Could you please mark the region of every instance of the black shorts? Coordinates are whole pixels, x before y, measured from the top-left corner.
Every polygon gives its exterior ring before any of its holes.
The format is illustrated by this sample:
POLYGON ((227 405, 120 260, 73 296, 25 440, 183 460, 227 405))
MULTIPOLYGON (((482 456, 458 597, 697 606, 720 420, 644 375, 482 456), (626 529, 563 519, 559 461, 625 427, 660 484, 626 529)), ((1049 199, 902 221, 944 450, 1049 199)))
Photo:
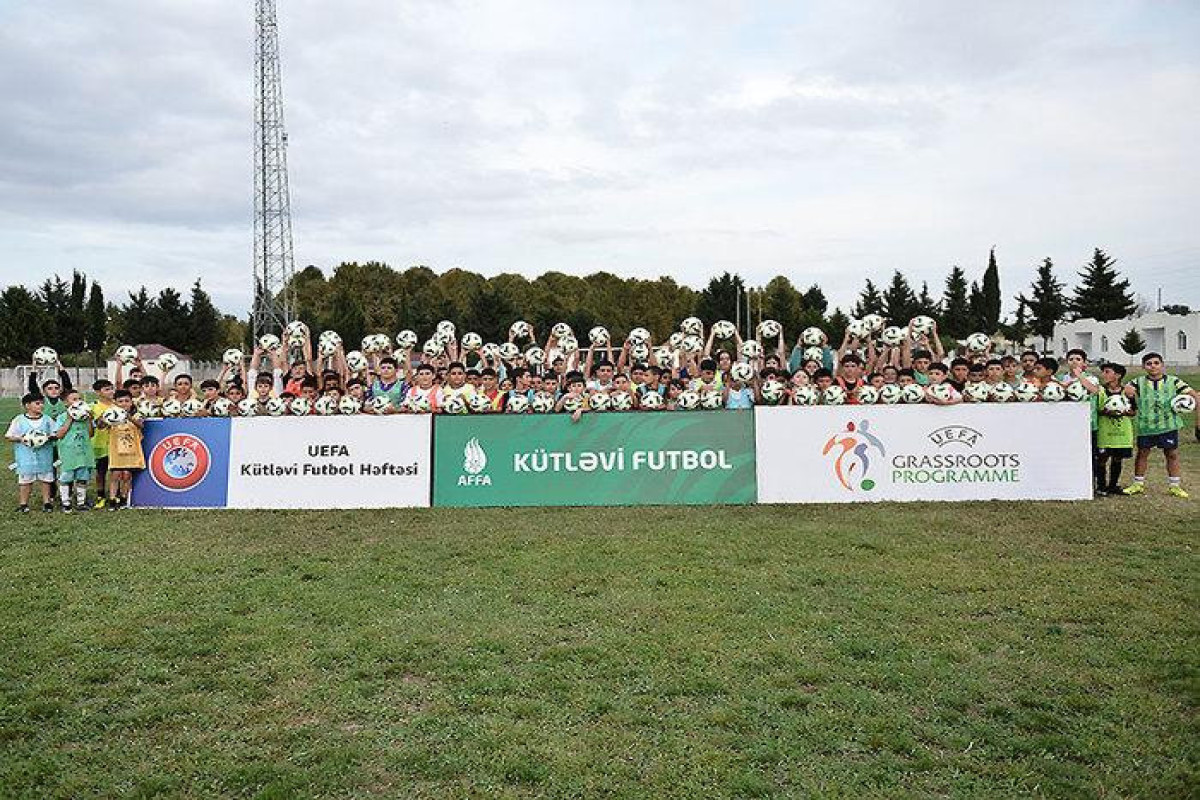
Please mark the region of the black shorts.
POLYGON ((107 473, 109 460, 107 456, 95 459, 95 467, 97 475, 103 476, 107 473))
POLYGON ((1178 431, 1169 431, 1169 432, 1147 435, 1137 437, 1137 446, 1141 449, 1148 449, 1157 448, 1165 450, 1170 450, 1177 449, 1179 445, 1179 440, 1178 431))

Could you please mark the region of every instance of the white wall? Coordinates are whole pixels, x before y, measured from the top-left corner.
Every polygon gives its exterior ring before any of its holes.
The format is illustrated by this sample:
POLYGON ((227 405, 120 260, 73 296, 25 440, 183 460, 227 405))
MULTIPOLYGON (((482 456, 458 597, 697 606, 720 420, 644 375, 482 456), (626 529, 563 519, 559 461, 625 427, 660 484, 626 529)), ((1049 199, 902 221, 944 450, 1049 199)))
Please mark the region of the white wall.
POLYGON ((1139 317, 1103 322, 1087 319, 1057 324, 1050 350, 1061 358, 1068 349, 1080 348, 1086 351, 1093 362, 1112 361, 1124 364, 1140 364, 1141 353, 1130 355, 1121 350, 1120 342, 1128 330, 1136 328, 1148 346, 1142 352, 1157 352, 1162 354, 1168 365, 1181 367, 1200 365, 1200 312, 1183 315, 1174 315, 1163 312, 1156 312, 1139 317))

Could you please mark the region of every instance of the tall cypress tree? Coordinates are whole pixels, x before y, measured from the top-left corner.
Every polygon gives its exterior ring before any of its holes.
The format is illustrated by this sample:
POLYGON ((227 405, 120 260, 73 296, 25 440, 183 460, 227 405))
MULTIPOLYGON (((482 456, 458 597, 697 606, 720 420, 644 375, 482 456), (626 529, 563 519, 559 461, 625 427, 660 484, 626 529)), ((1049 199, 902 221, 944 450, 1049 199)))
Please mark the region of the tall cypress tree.
POLYGON ((1121 278, 1115 267, 1116 261, 1107 255, 1103 250, 1095 248, 1092 260, 1078 273, 1081 281, 1076 288, 1070 306, 1073 313, 1079 318, 1090 318, 1099 321, 1107 321, 1126 318, 1133 314, 1137 305, 1130 288, 1130 281, 1121 278))
POLYGON ((884 297, 871 280, 867 279, 864 287, 860 294, 857 302, 852 311, 854 316, 860 318, 870 314, 884 315, 885 311, 884 297))
POLYGON ((1036 277, 1031 287, 1031 297, 1019 295, 1016 300, 1028 310, 1028 329, 1043 340, 1043 349, 1047 348, 1048 341, 1053 335, 1054 327, 1066 314, 1068 307, 1064 285, 1053 275, 1053 261, 1047 257, 1038 268, 1036 277))
POLYGON ((988 265, 984 273, 981 287, 980 330, 991 335, 998 329, 1001 311, 1002 301, 997 262, 995 256, 995 248, 990 249, 988 265))
POLYGON ((893 324, 904 325, 917 314, 917 298, 907 280, 900 271, 896 270, 893 275, 892 280, 884 294, 884 314, 893 324))
POLYGON ((212 359, 216 357, 223 342, 222 317, 213 304, 210 296, 202 288, 199 278, 193 285, 188 306, 186 340, 183 344, 186 352, 198 359, 212 359))
POLYGON ((107 335, 107 320, 108 316, 102 289, 99 283, 93 280, 89 293, 86 308, 86 325, 85 346, 94 354, 99 354, 104 348, 107 335))
POLYGON ((961 339, 973 331, 970 311, 967 280, 961 267, 954 265, 947 277, 943 294, 941 322, 938 329, 947 335, 961 339))

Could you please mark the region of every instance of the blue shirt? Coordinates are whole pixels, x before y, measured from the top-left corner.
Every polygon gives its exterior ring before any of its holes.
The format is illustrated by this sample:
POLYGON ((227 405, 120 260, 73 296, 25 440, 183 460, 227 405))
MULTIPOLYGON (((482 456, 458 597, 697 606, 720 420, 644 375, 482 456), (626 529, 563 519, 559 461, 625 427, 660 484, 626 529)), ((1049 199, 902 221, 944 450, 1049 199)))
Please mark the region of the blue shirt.
POLYGON ((54 435, 57 429, 53 420, 46 414, 37 419, 32 419, 23 414, 13 418, 7 432, 9 436, 22 436, 35 431, 41 431, 49 437, 47 443, 35 449, 22 443, 14 443, 14 451, 18 476, 38 475, 53 472, 54 452, 54 435))

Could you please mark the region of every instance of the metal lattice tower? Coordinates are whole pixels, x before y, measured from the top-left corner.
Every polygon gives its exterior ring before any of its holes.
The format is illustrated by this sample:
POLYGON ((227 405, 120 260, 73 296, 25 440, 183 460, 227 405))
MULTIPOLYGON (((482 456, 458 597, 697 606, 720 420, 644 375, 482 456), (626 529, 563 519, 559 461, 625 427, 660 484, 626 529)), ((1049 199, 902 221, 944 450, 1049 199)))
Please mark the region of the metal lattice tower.
POLYGON ((263 333, 277 333, 294 318, 295 308, 292 280, 294 273, 292 230, 286 151, 288 139, 284 123, 282 88, 275 0, 256 0, 254 207, 254 300, 252 312, 252 332, 255 339, 263 333))

